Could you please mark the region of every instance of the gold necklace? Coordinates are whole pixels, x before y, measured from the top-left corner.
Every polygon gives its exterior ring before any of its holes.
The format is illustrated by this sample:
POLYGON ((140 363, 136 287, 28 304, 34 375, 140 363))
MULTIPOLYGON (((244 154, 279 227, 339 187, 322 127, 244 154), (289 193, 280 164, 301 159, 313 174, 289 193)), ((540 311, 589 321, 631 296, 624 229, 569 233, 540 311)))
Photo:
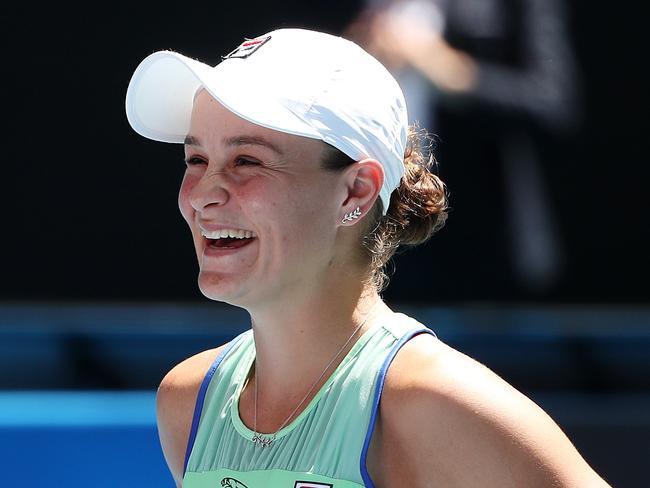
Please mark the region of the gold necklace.
POLYGON ((341 347, 306 393, 303 398, 275 432, 271 434, 264 434, 257 431, 257 414, 258 392, 258 383, 257 366, 255 369, 255 390, 254 413, 254 433, 251 441, 257 446, 264 448, 272 445, 276 438, 276 434, 282 430, 292 418, 305 401, 316 386, 322 379, 326 373, 339 356, 368 319, 372 310, 376 305, 375 303, 362 322, 353 332, 347 340, 341 347))

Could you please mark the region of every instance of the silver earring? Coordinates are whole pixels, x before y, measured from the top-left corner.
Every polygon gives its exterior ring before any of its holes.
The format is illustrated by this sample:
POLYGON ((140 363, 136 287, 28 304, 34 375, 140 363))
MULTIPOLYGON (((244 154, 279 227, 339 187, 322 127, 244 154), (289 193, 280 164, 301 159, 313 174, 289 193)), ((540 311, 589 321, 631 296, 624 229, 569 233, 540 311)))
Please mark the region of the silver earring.
POLYGON ((342 219, 342 223, 346 223, 353 220, 358 219, 361 214, 361 212, 360 207, 358 207, 353 211, 345 214, 344 218, 342 219))

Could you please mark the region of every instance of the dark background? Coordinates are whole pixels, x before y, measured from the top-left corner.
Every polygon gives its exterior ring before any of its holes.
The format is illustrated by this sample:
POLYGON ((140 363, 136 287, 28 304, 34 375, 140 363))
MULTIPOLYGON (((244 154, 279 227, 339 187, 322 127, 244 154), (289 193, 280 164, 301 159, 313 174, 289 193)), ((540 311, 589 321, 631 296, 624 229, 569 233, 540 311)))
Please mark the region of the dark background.
MULTIPOLYGON (((10 300, 162 300, 203 301, 195 283, 196 266, 190 239, 176 206, 176 193, 183 171, 181 146, 159 144, 141 138, 129 128, 124 111, 124 95, 132 71, 147 54, 160 49, 173 49, 213 64, 242 40, 281 26, 312 27, 338 34, 360 9, 360 3, 340 0, 325 2, 263 2, 194 4, 172 10, 140 5, 76 8, 60 5, 36 9, 13 5, 2 9, 0 16, 5 47, 1 73, 3 80, 3 133, 5 138, 3 187, 4 229, 1 245, 0 297, 10 300)), ((633 13, 631 1, 617 3, 575 1, 567 4, 569 36, 578 64, 581 92, 582 123, 570 137, 542 140, 545 155, 544 174, 556 215, 565 257, 561 276, 543 292, 520 286, 507 266, 508 247, 490 237, 503 231, 503 219, 486 213, 486 221, 469 246, 458 227, 471 221, 452 211, 446 228, 423 247, 406 252, 396 259, 397 271, 385 295, 388 300, 445 303, 476 301, 567 303, 647 303, 647 250, 650 243, 648 220, 645 93, 648 83, 642 72, 642 19, 633 13), (476 260, 490 264, 482 273, 476 260)), ((441 138, 438 148, 441 175, 451 190, 452 204, 482 206, 485 199, 502 191, 497 185, 487 191, 457 195, 458 178, 482 178, 469 170, 460 176, 451 170, 464 164, 444 145, 461 131, 468 145, 485 131, 479 125, 455 125, 448 135, 444 125, 437 131, 441 138)))
MULTIPOLYGON (((214 64, 242 40, 282 26, 316 28, 338 34, 359 11, 360 2, 338 0, 323 2, 218 2, 164 6, 160 4, 41 6, 14 3, 0 8, 3 152, 2 203, 4 224, 0 245, 0 393, 24 390, 152 392, 166 371, 183 358, 231 338, 249 325, 246 313, 203 299, 196 285, 197 268, 191 239, 175 203, 184 167, 181 147, 148 141, 131 131, 125 116, 124 99, 129 79, 137 64, 151 52, 169 48, 214 64)), ((492 156, 486 152, 484 166, 470 166, 453 147, 460 142, 471 145, 490 138, 489 126, 442 116, 436 153, 454 205, 446 227, 426 245, 400 254, 385 299, 433 328, 445 342, 479 360, 536 401, 557 421, 591 465, 617 487, 639 487, 647 485, 646 462, 650 428, 650 351, 648 181, 646 120, 645 21, 631 0, 612 2, 567 1, 569 36, 579 71, 581 123, 571 135, 558 138, 542 132, 535 133, 564 252, 562 271, 552 285, 541 290, 524 286, 512 271, 504 221, 498 213, 502 189, 491 179, 492 156), (476 208, 485 208, 485 220, 476 219, 476 208)), ((106 445, 95 431, 73 428, 80 438, 67 438, 87 470, 107 475, 95 486, 120 486, 128 472, 143 475, 143 460, 124 458, 120 443, 141 441, 122 433, 106 445), (119 465, 106 471, 104 459, 119 465), (117 483, 108 472, 124 473, 117 483)), ((52 466, 67 466, 61 442, 70 432, 55 430, 51 441, 42 429, 6 427, 0 401, 0 434, 10 458, 30 469, 35 442, 47 447, 52 466)), ((153 419, 145 431, 151 471, 170 482, 155 441, 153 419)), ((46 467, 20 483, 37 487, 36 476, 52 477, 46 467)))

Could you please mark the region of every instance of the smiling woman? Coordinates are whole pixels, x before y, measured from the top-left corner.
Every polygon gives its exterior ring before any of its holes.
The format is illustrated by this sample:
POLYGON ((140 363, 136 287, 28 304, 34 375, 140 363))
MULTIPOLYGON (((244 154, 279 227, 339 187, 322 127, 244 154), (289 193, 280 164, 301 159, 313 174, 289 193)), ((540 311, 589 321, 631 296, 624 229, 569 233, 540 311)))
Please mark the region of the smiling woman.
POLYGON ((190 144, 185 144, 187 168, 178 199, 181 211, 192 231, 200 264, 199 286, 207 297, 244 307, 265 305, 265 296, 290 293, 296 298, 309 290, 309 284, 320 283, 319 277, 304 272, 322 273, 328 266, 327 261, 336 228, 326 224, 332 213, 322 212, 324 202, 334 203, 334 195, 326 196, 328 191, 341 193, 340 175, 320 169, 324 143, 315 139, 296 136, 264 128, 240 118, 225 108, 204 90, 195 98, 190 125, 190 144), (217 232, 231 237, 248 236, 250 240, 216 243, 214 237, 217 232))
POLYGON ((136 68, 127 93, 127 116, 134 130, 154 140, 184 144, 187 167, 178 197, 180 210, 191 231, 199 265, 199 286, 204 296, 244 308, 251 316, 251 329, 229 343, 209 349, 180 363, 163 378, 157 397, 159 433, 165 457, 178 486, 314 487, 461 486, 473 487, 558 486, 608 487, 583 459, 557 425, 538 406, 485 367, 438 340, 433 331, 408 316, 390 309, 379 296, 387 281, 382 269, 399 246, 412 246, 427 241, 445 222, 447 201, 444 183, 430 171, 432 160, 421 153, 418 133, 408 127, 404 97, 396 81, 379 62, 350 41, 323 33, 298 29, 281 29, 243 42, 214 68, 169 50, 151 54, 136 68))

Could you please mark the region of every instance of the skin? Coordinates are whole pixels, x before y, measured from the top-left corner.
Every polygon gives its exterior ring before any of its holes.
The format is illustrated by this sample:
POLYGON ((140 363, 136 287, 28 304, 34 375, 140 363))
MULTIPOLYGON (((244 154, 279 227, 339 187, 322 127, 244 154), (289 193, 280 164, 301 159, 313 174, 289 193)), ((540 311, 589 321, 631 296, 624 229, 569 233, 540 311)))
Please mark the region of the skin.
MULTIPOLYGON (((258 400, 257 431, 276 432, 357 325, 367 318, 359 335, 392 312, 374 290, 362 284, 367 269, 358 252, 363 218, 343 225, 342 216, 359 206, 365 217, 376 200, 384 178, 382 166, 375 160, 364 160, 338 173, 319 168, 324 146, 321 142, 273 131, 239 119, 203 91, 196 96, 186 154, 188 166, 179 194, 179 206, 192 234, 199 264, 199 287, 207 297, 245 308, 250 313, 257 352, 258 400), (206 256, 201 227, 219 223, 256 232, 257 240, 235 255, 219 257, 206 256), (292 355, 282 354, 291 343, 292 355)), ((608 487, 581 457, 560 429, 540 408, 485 367, 429 335, 411 340, 399 353, 390 367, 369 454, 368 469, 377 487, 407 486, 484 487, 608 487)), ((196 397, 202 378, 223 346, 195 355, 173 368, 162 381, 157 396, 158 426, 163 452, 177 485, 182 487, 183 464, 196 397)), ((240 396, 240 419, 253 429, 255 375, 240 396)), ((331 368, 330 373, 353 345, 354 339, 331 368)), ((321 385, 316 386, 303 405, 307 405, 321 385)))

